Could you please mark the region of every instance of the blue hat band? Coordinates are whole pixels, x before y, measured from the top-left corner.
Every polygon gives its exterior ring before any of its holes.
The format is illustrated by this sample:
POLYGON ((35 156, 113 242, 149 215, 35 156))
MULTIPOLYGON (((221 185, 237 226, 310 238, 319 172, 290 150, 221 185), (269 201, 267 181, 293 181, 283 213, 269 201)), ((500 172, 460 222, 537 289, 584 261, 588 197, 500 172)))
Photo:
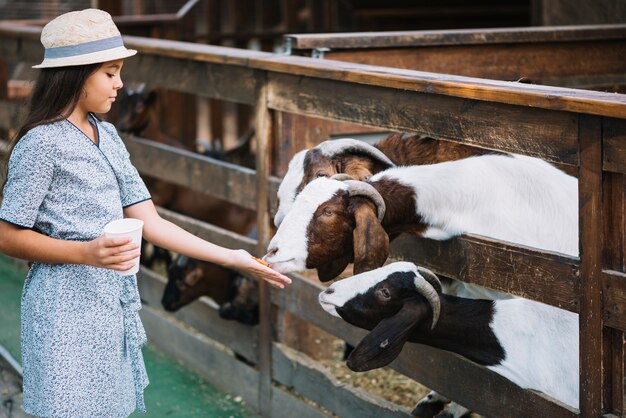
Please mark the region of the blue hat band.
POLYGON ((45 49, 44 56, 45 59, 54 59, 78 56, 124 46, 123 41, 121 36, 116 36, 114 37, 98 40, 76 45, 48 48, 45 49))

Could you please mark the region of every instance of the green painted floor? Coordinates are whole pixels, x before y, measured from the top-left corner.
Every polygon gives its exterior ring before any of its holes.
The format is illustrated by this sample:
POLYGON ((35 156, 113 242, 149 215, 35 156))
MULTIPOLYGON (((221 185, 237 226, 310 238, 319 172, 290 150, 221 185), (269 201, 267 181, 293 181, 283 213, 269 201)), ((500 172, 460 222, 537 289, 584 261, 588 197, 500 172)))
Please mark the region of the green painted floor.
MULTIPOLYGON (((147 414, 134 414, 130 417, 155 417, 194 418, 198 417, 217 418, 235 418, 256 416, 245 408, 237 399, 219 391, 200 376, 181 365, 175 359, 164 354, 149 344, 143 350, 148 375, 151 383, 146 389, 145 398, 147 414)), ((16 267, 11 260, 0 254, 0 343, 21 363, 19 340, 19 311, 21 291, 25 275, 25 271, 16 267)))

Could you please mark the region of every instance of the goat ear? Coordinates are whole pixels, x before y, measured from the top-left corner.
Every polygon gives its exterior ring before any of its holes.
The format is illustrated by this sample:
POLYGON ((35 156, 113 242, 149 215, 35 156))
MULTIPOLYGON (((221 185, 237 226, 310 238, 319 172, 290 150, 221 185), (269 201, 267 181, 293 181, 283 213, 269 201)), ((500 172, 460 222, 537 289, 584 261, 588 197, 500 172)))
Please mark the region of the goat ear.
POLYGON ((150 90, 147 95, 146 97, 145 104, 147 105, 151 105, 156 102, 157 98, 157 94, 156 90, 150 90))
POLYGON ((412 330, 414 330, 427 315, 427 310, 417 302, 407 301, 398 313, 379 322, 376 326, 357 346, 351 353, 348 358, 346 364, 348 368, 354 371, 359 372, 367 371, 385 366, 392 362, 400 353, 412 330))
POLYGON ((321 282, 326 282, 335 278, 344 271, 347 266, 351 261, 349 256, 348 256, 335 259, 327 264, 321 265, 316 268, 318 273, 318 277, 321 282))
POLYGON ((389 255, 389 237, 378 219, 376 211, 372 204, 365 202, 356 206, 354 215, 356 226, 353 232, 354 264, 354 274, 358 274, 367 271, 382 267, 389 255))

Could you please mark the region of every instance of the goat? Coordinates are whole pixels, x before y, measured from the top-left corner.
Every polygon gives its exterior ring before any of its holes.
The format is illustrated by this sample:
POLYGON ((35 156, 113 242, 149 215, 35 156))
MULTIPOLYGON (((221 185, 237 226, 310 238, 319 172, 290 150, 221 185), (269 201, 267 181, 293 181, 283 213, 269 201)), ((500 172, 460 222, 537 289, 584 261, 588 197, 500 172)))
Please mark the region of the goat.
MULTIPOLYGON (((402 231, 441 240, 466 232, 479 234, 541 248, 576 255, 578 250, 577 193, 576 179, 539 159, 514 155, 485 155, 438 164, 388 169, 370 178, 368 182, 343 182, 324 178, 316 179, 303 189, 270 243, 265 259, 274 268, 283 272, 299 271, 308 268, 317 268, 319 278, 324 281, 334 278, 353 260, 356 273, 380 267, 387 259, 389 242, 402 231)), ((506 299, 509 295, 478 286, 457 281, 446 281, 446 293, 472 298, 506 299)), ((425 398, 422 407, 427 410, 424 404, 432 401, 425 398)))
MULTIPOLYGON (((518 155, 484 155, 431 165, 390 168, 371 177, 367 182, 341 181, 321 177, 308 184, 298 196, 270 243, 264 260, 283 274, 315 267, 322 282, 334 279, 353 260, 355 274, 382 266, 388 256, 389 240, 404 232, 432 239, 443 240, 464 233, 472 233, 552 251, 578 255, 577 180, 540 159, 518 155)), ((466 289, 484 289, 470 284, 462 286, 466 289)), ((484 290, 476 290, 477 296, 484 297, 484 290)))
POLYGON ((352 325, 371 331, 348 356, 347 366, 354 371, 365 371, 385 366, 398 356, 405 342, 415 342, 454 352, 501 375, 523 388, 540 391, 576 409, 579 403, 578 314, 522 298, 492 301, 460 298, 441 293, 441 285, 434 273, 407 262, 396 262, 374 270, 337 281, 319 295, 319 303, 330 314, 343 319, 352 325))
POLYGON ((345 173, 358 180, 365 180, 374 174, 391 167, 406 165, 421 165, 456 160, 478 155, 496 152, 447 141, 440 141, 423 136, 415 135, 406 137, 403 133, 392 133, 374 145, 350 138, 345 138, 324 141, 311 149, 299 151, 292 159, 278 189, 278 209, 274 219, 277 228, 291 207, 296 196, 309 182, 319 177, 328 177, 340 173, 345 173))
MULTIPOLYGON (((175 311, 204 295, 209 296, 222 305, 221 314, 224 318, 232 319, 251 324, 258 320, 257 308, 254 303, 254 286, 239 278, 236 272, 213 264, 182 257, 172 261, 168 252, 163 252, 155 249, 156 256, 165 260, 168 266, 168 282, 162 298, 162 304, 166 310, 175 311), (233 287, 238 283, 243 285, 239 291, 233 287)), ((146 182, 155 204, 246 236, 251 231, 256 221, 256 212, 216 198, 196 192, 186 187, 176 185, 162 180, 147 178, 146 182)), ((146 91, 142 84, 137 90, 125 90, 119 99, 120 116, 116 124, 119 130, 182 149, 190 149, 182 143, 168 136, 161 130, 157 108, 157 93, 153 90, 146 91)), ((252 168, 254 164, 254 156, 249 145, 255 131, 249 130, 234 148, 226 151, 216 149, 205 153, 209 157, 252 168)), ((149 266, 154 262, 154 257, 141 262, 149 266)))
POLYGON ((258 285, 256 281, 242 276, 234 270, 227 269, 218 265, 189 258, 179 254, 168 268, 168 282, 161 301, 165 311, 175 311, 204 295, 211 297, 219 306, 219 314, 221 318, 234 320, 249 325, 258 325, 258 285))
MULTIPOLYGON (((379 173, 363 184, 345 184, 327 179, 317 179, 304 188, 270 244, 265 259, 272 267, 284 272, 298 271, 307 268, 317 268, 321 281, 330 280, 339 274, 351 260, 356 263, 353 270, 357 273, 381 266, 387 258, 389 241, 403 231, 440 240, 466 232, 479 234, 541 248, 576 255, 578 250, 577 195, 576 179, 545 162, 530 157, 498 155, 483 155, 462 160, 419 167, 392 168, 379 173)), ((452 280, 446 282, 446 293, 473 298, 505 299, 506 294, 470 284, 452 280)), ((432 395, 421 402, 422 411, 439 400, 432 395)))

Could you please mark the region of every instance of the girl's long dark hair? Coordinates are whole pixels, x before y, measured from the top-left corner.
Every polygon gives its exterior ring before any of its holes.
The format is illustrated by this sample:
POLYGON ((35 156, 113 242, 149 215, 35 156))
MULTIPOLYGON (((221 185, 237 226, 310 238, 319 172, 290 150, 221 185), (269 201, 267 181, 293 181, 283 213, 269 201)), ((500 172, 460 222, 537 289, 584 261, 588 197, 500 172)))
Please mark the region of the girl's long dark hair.
POLYGON ((101 63, 87 65, 42 69, 35 83, 30 100, 28 114, 24 122, 17 132, 10 141, 8 150, 3 161, 5 178, 0 191, 1 195, 8 176, 8 160, 13 150, 19 141, 28 131, 37 126, 56 122, 70 115, 76 106, 83 92, 83 86, 88 77, 100 67, 101 63))

